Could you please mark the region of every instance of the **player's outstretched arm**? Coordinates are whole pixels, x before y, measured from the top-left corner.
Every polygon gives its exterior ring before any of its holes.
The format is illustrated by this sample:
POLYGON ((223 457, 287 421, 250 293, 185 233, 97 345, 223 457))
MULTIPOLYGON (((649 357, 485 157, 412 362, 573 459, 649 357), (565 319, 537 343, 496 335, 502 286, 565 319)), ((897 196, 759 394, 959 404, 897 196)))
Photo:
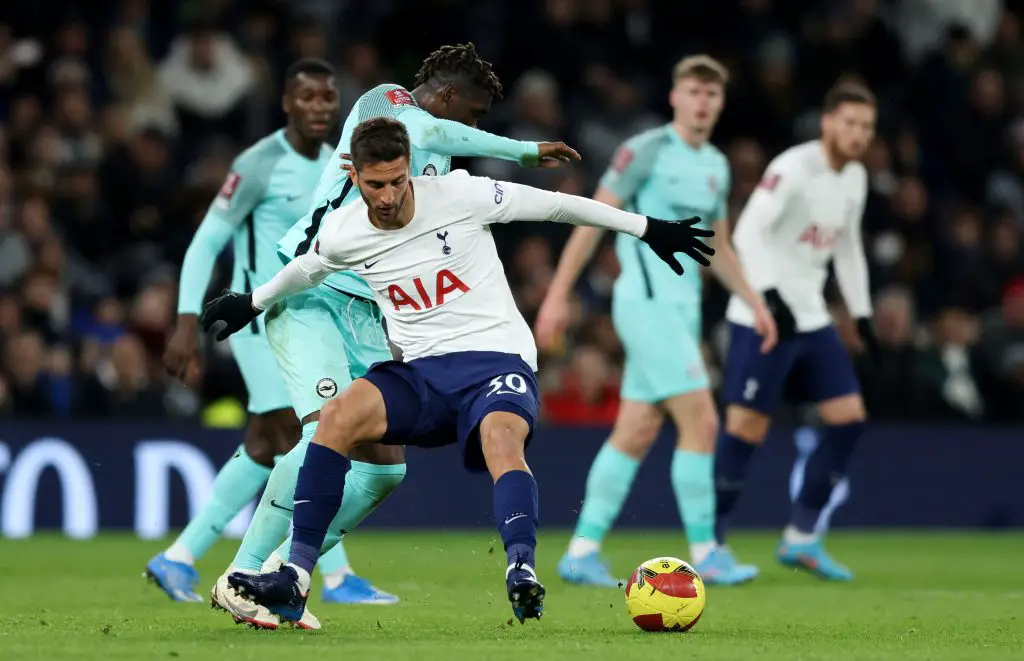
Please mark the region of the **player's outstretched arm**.
MULTIPOLYGON (((606 230, 593 227, 577 227, 573 231, 562 252, 554 275, 543 302, 538 312, 535 327, 538 344, 545 349, 551 349, 559 344, 567 326, 569 317, 568 302, 569 296, 585 266, 591 259, 606 230)), ((593 199, 616 208, 622 208, 622 200, 605 187, 599 187, 593 199)))
POLYGON ((341 270, 332 266, 317 253, 311 252, 292 260, 268 282, 247 293, 225 291, 206 305, 202 317, 202 324, 204 331, 209 332, 218 322, 224 322, 224 327, 216 335, 216 340, 221 341, 244 328, 270 306, 292 295, 319 285, 331 273, 341 270))
POLYGON ((408 107, 398 117, 408 131, 411 144, 418 149, 448 156, 461 157, 488 157, 514 161, 523 166, 556 166, 561 163, 579 161, 581 156, 577 152, 563 143, 541 143, 516 140, 500 136, 454 121, 438 118, 417 107, 408 107))
POLYGON ((532 221, 544 220, 605 229, 633 235, 643 241, 680 276, 685 271, 682 263, 674 256, 681 252, 705 267, 711 262, 705 255, 714 255, 714 250, 700 239, 714 237, 714 231, 696 227, 701 219, 696 217, 675 221, 665 221, 620 210, 597 201, 577 196, 546 191, 515 183, 494 181, 483 178, 472 178, 484 182, 471 184, 482 188, 473 197, 487 222, 532 221), (486 203, 492 199, 493 203, 488 207, 486 203))

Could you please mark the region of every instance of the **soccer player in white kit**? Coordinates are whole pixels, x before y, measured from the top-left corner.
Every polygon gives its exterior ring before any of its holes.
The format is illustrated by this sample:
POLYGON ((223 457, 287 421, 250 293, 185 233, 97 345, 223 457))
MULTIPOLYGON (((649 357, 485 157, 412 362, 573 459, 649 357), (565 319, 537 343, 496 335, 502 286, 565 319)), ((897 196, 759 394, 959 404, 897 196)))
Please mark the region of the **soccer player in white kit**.
POLYGON ((724 387, 726 404, 725 427, 718 440, 715 459, 718 543, 725 544, 725 525, 741 491, 747 463, 755 448, 763 442, 788 378, 803 402, 815 404, 824 426, 818 446, 807 459, 801 488, 793 503, 790 521, 777 548, 776 559, 784 565, 803 568, 826 580, 850 580, 853 572, 831 558, 824 548, 816 526, 836 484, 844 476, 850 456, 865 426, 866 412, 851 359, 841 343, 827 309, 823 291, 829 262, 833 262, 839 287, 866 349, 876 356, 867 266, 861 238, 861 221, 868 190, 867 172, 858 160, 873 140, 877 107, 872 93, 859 84, 840 83, 825 96, 820 139, 790 148, 771 161, 760 184, 740 216, 734 236, 735 248, 750 284, 761 291, 777 323, 780 343, 767 355, 759 351, 763 340, 753 331, 754 316, 747 303, 733 295, 726 312, 731 332, 724 387))
POLYGON ((706 266, 712 250, 698 239, 715 233, 694 226, 702 219, 667 222, 619 210, 596 201, 468 175, 462 170, 443 177, 410 177, 410 147, 406 128, 393 118, 375 118, 358 125, 351 138, 352 178, 363 198, 328 215, 313 251, 293 260, 272 281, 248 294, 228 293, 208 304, 203 318, 204 328, 225 321, 219 340, 243 328, 269 306, 315 285, 334 272, 352 270, 367 282, 386 319, 390 339, 402 352, 403 360, 377 363, 338 398, 324 405, 320 423, 300 471, 296 489, 290 562, 276 572, 257 575, 234 573, 228 583, 285 620, 297 621, 304 611, 311 572, 322 550, 325 534, 341 504, 349 453, 356 447, 376 443, 434 447, 458 441, 468 470, 489 472, 494 482, 494 517, 507 554, 506 587, 517 619, 540 618, 545 592, 533 569, 538 515, 537 485, 523 457, 538 414, 536 348, 531 331, 516 307, 489 225, 517 220, 554 221, 612 229, 638 237, 681 275, 680 252, 706 266))

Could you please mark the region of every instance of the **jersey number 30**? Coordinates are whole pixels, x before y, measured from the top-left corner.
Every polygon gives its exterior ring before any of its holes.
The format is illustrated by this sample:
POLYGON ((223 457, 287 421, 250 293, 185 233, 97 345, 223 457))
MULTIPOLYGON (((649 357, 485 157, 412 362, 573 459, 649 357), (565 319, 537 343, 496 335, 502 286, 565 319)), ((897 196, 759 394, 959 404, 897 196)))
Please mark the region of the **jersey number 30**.
POLYGON ((527 390, 527 384, 525 379, 522 375, 513 373, 503 376, 496 377, 489 382, 491 389, 486 396, 506 394, 525 394, 527 390))

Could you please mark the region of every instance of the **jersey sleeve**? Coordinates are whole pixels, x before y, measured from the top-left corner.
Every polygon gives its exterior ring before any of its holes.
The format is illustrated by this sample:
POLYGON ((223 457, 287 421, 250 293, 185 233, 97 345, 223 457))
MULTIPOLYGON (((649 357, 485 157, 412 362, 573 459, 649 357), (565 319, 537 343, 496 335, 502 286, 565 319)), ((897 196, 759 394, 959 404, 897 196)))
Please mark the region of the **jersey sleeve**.
POLYGON ((657 153, 659 143, 651 134, 642 134, 624 142, 616 151, 611 162, 599 182, 599 187, 606 189, 622 201, 626 201, 632 199, 649 176, 657 153))
POLYGON ((256 154, 247 152, 236 159, 225 181, 208 209, 207 213, 192 239, 184 257, 179 282, 178 314, 200 314, 216 259, 238 227, 261 204, 266 192, 266 162, 256 154))
MULTIPOLYGON (((506 223, 514 221, 543 221, 595 227, 626 233, 639 237, 646 231, 647 221, 645 216, 627 212, 591 199, 543 190, 520 184, 465 175, 465 183, 460 185, 456 194, 467 203, 470 216, 477 219, 481 224, 506 223)), ((444 179, 452 177, 454 173, 444 179)))
POLYGON ((781 258, 765 248, 767 235, 774 231, 798 185, 799 172, 782 158, 776 158, 767 168, 760 182, 751 196, 739 218, 733 236, 733 241, 748 281, 755 290, 764 291, 778 286, 778 267, 775 260, 781 258))
POLYGON ((421 150, 446 156, 463 157, 489 157, 512 161, 525 165, 533 165, 539 155, 538 144, 534 142, 516 140, 492 134, 467 125, 433 116, 418 105, 410 92, 399 85, 382 85, 364 94, 359 103, 359 122, 382 116, 392 117, 402 122, 409 133, 411 145, 421 150))
POLYGON ((850 314, 856 318, 869 317, 872 313, 872 308, 870 294, 869 271, 863 245, 861 226, 868 190, 866 172, 858 183, 857 200, 847 212, 846 226, 836 245, 833 261, 837 282, 850 314))

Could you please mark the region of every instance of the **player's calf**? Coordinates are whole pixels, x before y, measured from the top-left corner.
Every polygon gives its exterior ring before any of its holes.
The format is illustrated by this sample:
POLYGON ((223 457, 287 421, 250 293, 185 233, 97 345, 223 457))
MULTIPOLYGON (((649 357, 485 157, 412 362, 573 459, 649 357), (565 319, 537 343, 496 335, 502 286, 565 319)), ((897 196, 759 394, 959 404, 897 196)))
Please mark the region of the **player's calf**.
POLYGON ((537 579, 534 569, 538 519, 538 495, 536 482, 525 461, 524 454, 525 442, 530 430, 527 422, 517 414, 505 411, 492 411, 483 418, 480 429, 481 450, 488 469, 494 479, 494 511, 496 524, 503 541, 509 565, 506 571, 506 586, 515 617, 522 623, 527 619, 539 619, 542 613, 545 589, 537 579))
POLYGON ((728 518, 737 503, 743 488, 747 466, 756 448, 762 444, 770 426, 770 418, 761 412, 731 403, 726 410, 725 430, 719 435, 716 447, 714 465, 714 474, 716 493, 716 539, 719 545, 724 545, 726 541, 726 526, 728 518))

